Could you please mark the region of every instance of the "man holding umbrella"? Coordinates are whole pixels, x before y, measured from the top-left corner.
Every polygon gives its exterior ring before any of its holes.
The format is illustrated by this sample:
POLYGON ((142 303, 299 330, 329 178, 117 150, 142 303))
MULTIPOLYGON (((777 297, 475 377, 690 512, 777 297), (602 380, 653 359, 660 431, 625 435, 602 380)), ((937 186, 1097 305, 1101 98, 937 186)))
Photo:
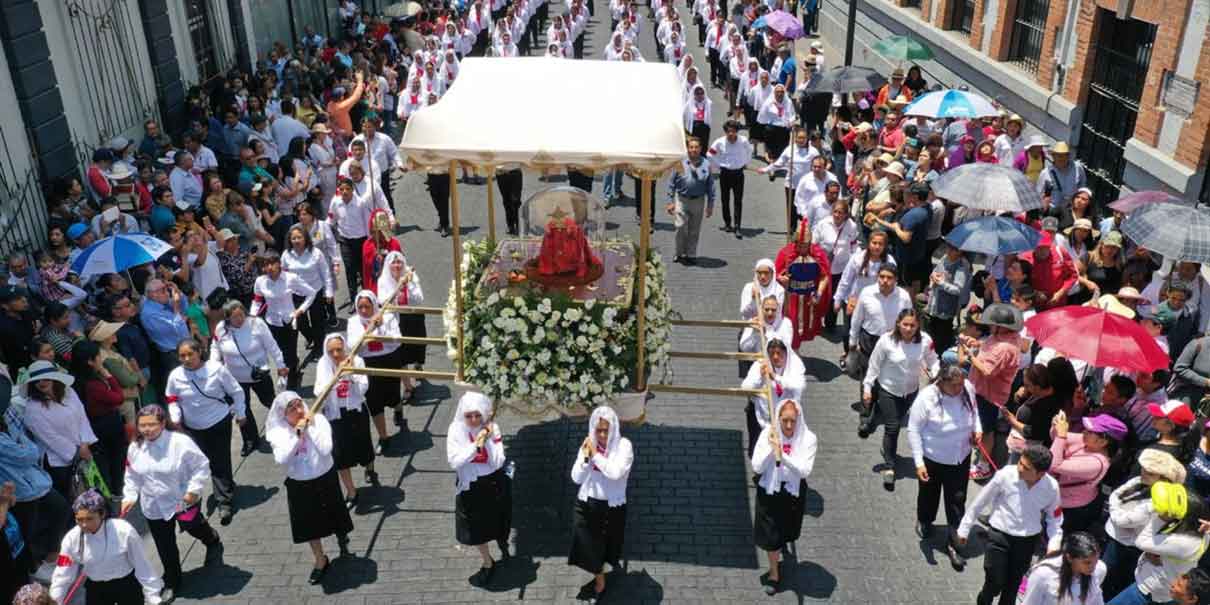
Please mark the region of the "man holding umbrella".
POLYGON ((799 94, 799 114, 802 126, 810 133, 816 132, 820 133, 824 132, 824 125, 831 109, 832 92, 818 89, 818 84, 821 79, 820 71, 818 67, 818 60, 815 55, 809 55, 803 59, 803 84, 798 88, 799 94))

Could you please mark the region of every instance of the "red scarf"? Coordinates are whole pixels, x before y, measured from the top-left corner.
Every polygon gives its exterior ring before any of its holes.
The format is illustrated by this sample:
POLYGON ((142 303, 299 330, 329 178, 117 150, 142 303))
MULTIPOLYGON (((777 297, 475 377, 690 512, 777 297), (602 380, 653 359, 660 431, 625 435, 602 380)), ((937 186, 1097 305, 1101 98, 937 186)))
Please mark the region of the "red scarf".
POLYGON ((703 103, 697 103, 695 111, 695 120, 705 122, 705 108, 703 103))

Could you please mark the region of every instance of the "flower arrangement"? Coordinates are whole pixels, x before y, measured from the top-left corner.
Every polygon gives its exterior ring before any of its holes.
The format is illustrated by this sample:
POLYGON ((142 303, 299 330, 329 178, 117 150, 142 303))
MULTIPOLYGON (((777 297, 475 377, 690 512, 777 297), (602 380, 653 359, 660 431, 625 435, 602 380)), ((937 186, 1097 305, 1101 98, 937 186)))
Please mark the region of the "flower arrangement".
MULTIPOLYGON (((488 397, 537 414, 553 406, 563 413, 580 413, 599 405, 609 404, 614 397, 633 388, 634 370, 637 363, 637 314, 634 300, 627 308, 591 301, 578 302, 560 293, 547 293, 529 286, 482 294, 474 286, 463 288, 464 331, 464 380, 479 387, 488 397)), ((652 252, 648 255, 645 294, 646 367, 650 375, 665 367, 670 349, 670 321, 674 315, 665 285, 665 270, 658 253, 652 252)), ((477 284, 494 252, 486 241, 465 242, 462 268, 465 284, 477 284)), ((444 315, 449 357, 457 361, 455 296, 452 285, 444 315)))

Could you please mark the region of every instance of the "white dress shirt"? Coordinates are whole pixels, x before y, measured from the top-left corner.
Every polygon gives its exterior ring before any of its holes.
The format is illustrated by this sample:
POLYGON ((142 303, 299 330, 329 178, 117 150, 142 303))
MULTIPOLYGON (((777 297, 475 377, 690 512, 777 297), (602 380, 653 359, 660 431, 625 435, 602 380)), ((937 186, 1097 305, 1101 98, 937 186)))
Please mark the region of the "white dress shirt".
POLYGON ((585 461, 581 451, 577 449, 571 470, 571 479, 580 486, 577 497, 579 501, 586 501, 590 498, 607 501, 610 508, 626 504, 626 487, 634 456, 633 448, 629 439, 620 437, 613 455, 607 456, 597 449, 589 460, 585 461))
POLYGON ((346 202, 340 193, 333 197, 329 204, 328 223, 340 238, 349 239, 366 238, 369 233, 369 217, 374 210, 381 209, 388 212, 388 216, 393 217, 393 213, 386 203, 386 199, 377 186, 371 191, 364 188, 354 187, 350 201, 346 202))
POLYGON ((156 440, 133 441, 128 447, 123 492, 123 502, 139 502, 144 519, 168 520, 185 508, 184 500, 185 494, 194 494, 200 498, 211 476, 209 460, 192 439, 184 433, 164 429, 156 440))
MULTIPOLYGON (((395 144, 391 137, 381 132, 376 132, 373 140, 367 143, 367 155, 372 158, 373 162, 380 170, 393 168, 402 166, 402 162, 395 144)), ((351 147, 353 142, 366 140, 364 133, 354 137, 350 143, 349 155, 352 155, 351 147)))
POLYGON ((282 265, 284 269, 297 276, 316 291, 322 289, 326 298, 333 298, 335 291, 335 282, 329 267, 329 260, 313 244, 312 248, 306 249, 300 254, 296 253, 292 246, 281 255, 282 265))
MULTIPOLYGON (((480 455, 480 449, 475 446, 475 434, 469 433, 465 435, 447 435, 446 446, 447 462, 456 474, 456 494, 467 490, 477 478, 492 474, 502 467, 505 461, 505 454, 501 436, 495 430, 486 440, 482 449, 484 455, 480 455)), ((460 431, 466 428, 464 423, 455 423, 461 425, 460 431)), ((624 480, 623 482, 623 499, 624 497, 624 480)))
MULTIPOLYGON (((799 447, 806 447, 806 452, 801 456, 783 455, 779 467, 768 439, 768 427, 761 432, 755 443, 751 461, 753 472, 760 476, 759 484, 762 489, 768 490, 773 481, 781 482, 783 489, 795 497, 799 496, 801 482, 809 476, 813 469, 817 448, 817 437, 804 426, 805 437, 799 447), (805 460, 801 467, 795 464, 796 459, 805 460)), ((782 434, 783 449, 790 444, 782 434)), ((771 429, 781 431, 778 426, 771 429)))
MULTIPOLYGON (((742 319, 749 320, 756 316, 760 310, 760 305, 767 296, 772 295, 777 299, 779 309, 784 303, 785 291, 783 287, 774 280, 772 280, 765 295, 757 292, 755 296, 753 290, 757 286, 752 282, 746 283, 741 292, 740 299, 740 316, 742 319)), ((788 340, 786 342, 792 342, 788 340)))
POLYGON ((857 303, 852 316, 852 324, 850 328, 850 343, 856 343, 861 330, 873 335, 881 335, 891 330, 894 326, 899 313, 902 309, 912 308, 912 302, 910 296, 903 288, 895 286, 891 294, 884 296, 880 292, 877 282, 862 290, 858 297, 857 303))
POLYGON ((927 333, 919 330, 920 342, 901 341, 893 337, 893 331, 889 331, 879 338, 870 356, 867 372, 862 385, 866 394, 871 394, 876 381, 883 390, 893 395, 903 397, 919 390, 921 369, 926 370, 930 377, 936 375, 940 369, 939 359, 933 347, 933 341, 927 333))
POLYGON ((811 172, 810 166, 814 158, 821 153, 811 145, 800 147, 792 141, 775 161, 766 168, 770 171, 787 170, 784 186, 797 192, 797 186, 804 176, 811 172))
MULTIPOLYGON (((871 261, 863 273, 862 266, 868 253, 864 250, 859 250, 853 254, 844 266, 840 281, 835 290, 833 300, 835 304, 845 303, 849 297, 857 297, 868 286, 876 284, 877 280, 877 274, 883 261, 871 261)), ((894 257, 888 252, 885 257, 890 264, 895 265, 894 257)), ((836 268, 835 262, 831 267, 836 268)))
MULTIPOLYGON (((801 405, 805 388, 805 365, 794 351, 789 350, 786 361, 782 368, 774 368, 773 390, 774 398, 778 400, 791 399, 798 401, 801 405)), ((769 403, 763 395, 750 396, 749 400, 753 403, 756 419, 761 427, 769 426, 770 420, 769 403)), ((761 372, 761 363, 753 363, 741 384, 742 388, 749 389, 758 389, 764 386, 764 378, 761 372)))
POLYGON ((770 96, 759 110, 757 122, 772 127, 790 128, 797 119, 793 104, 789 94, 784 94, 780 103, 775 94, 770 96))
MULTIPOLYGON (((367 150, 366 154, 360 161, 364 175, 363 181, 368 180, 372 180, 375 184, 375 188, 379 188, 377 185, 380 179, 384 165, 373 159, 367 150)), ((342 178, 350 178, 349 170, 351 165, 360 162, 350 153, 340 165, 338 169, 338 176, 342 178)))
POLYGON ((283 466, 287 477, 299 481, 306 481, 320 477, 331 469, 334 463, 331 453, 333 445, 330 423, 323 414, 313 416, 312 422, 303 431, 291 430, 266 432, 266 437, 272 446, 275 462, 283 466))
POLYGON ((847 218, 838 226, 829 215, 827 218, 817 223, 812 223, 812 241, 820 246, 828 256, 831 270, 834 274, 841 274, 847 266, 851 258, 860 248, 860 230, 853 219, 847 218))
POLYGON ((219 322, 213 332, 215 340, 210 349, 210 361, 224 365, 239 383, 253 383, 251 375, 253 367, 268 370, 271 355, 275 368, 286 368, 282 352, 272 336, 266 323, 259 317, 247 316, 240 328, 233 328, 228 321, 219 322))
POLYGON ((65 394, 62 402, 50 402, 46 404, 32 399, 27 399, 25 406, 24 423, 39 445, 46 453, 49 464, 53 467, 64 467, 70 465, 79 450, 80 445, 97 443, 97 438, 93 432, 82 403, 73 388, 65 386, 65 394))
MULTIPOLYGON (((779 338, 783 343, 791 343, 793 338, 793 326, 790 320, 779 314, 775 322, 771 324, 765 322, 767 339, 779 338)), ((745 327, 742 332, 739 343, 739 351, 752 353, 760 351, 760 333, 751 327, 745 327)))
POLYGON ((830 205, 826 200, 825 190, 829 182, 839 182, 833 173, 826 171, 823 180, 816 178, 814 172, 809 170, 798 182, 795 189, 794 203, 800 217, 807 218, 811 227, 826 220, 830 219, 831 209, 830 205))
POLYGON ((976 518, 990 507, 991 511, 989 522, 992 528, 1015 537, 1027 537, 1037 535, 1043 530, 1043 518, 1049 539, 1047 551, 1058 550, 1062 537, 1062 515, 1056 513, 1060 506, 1058 482, 1051 475, 1043 475, 1031 488, 1020 478, 1017 465, 1010 465, 998 471, 987 485, 983 487, 967 510, 956 532, 960 538, 968 538, 976 518))
POLYGON ((730 142, 726 136, 719 137, 712 143, 707 151, 707 157, 718 169, 741 170, 753 159, 753 147, 747 138, 738 134, 735 142, 730 142))
MULTIPOLYGON (((354 411, 361 410, 365 404, 365 396, 368 389, 368 376, 357 374, 345 374, 340 376, 335 386, 331 388, 321 409, 321 413, 331 422, 341 418, 345 410, 354 411)), ((365 368, 365 363, 359 356, 354 358, 353 368, 365 368)), ((321 390, 326 384, 316 386, 321 390)))
POLYGON ((1077 580, 1071 582, 1067 594, 1060 600, 1058 593, 1060 589, 1060 569, 1063 561, 1057 557, 1044 560, 1033 566, 1026 583, 1026 592, 1018 597, 1018 605, 1103 605, 1105 601, 1101 589, 1101 585, 1107 573, 1107 565, 1102 561, 1098 560, 1091 575, 1091 580, 1088 585, 1088 594, 1084 594, 1081 589, 1082 582, 1077 580))
POLYGON ((982 431, 981 423, 975 407, 977 398, 970 381, 964 381, 965 399, 962 394, 953 396, 947 395, 936 385, 929 385, 920 390, 912 405, 907 425, 908 440, 916 467, 925 466, 925 457, 935 462, 948 465, 956 465, 965 460, 972 450, 971 436, 982 431))
POLYGON ((95 534, 86 533, 81 527, 75 526, 63 537, 56 566, 51 579, 50 596, 57 603, 63 602, 77 576, 82 575, 95 582, 122 579, 133 572, 142 587, 145 603, 160 604, 160 592, 163 587, 162 579, 147 559, 142 540, 137 531, 123 519, 105 519, 95 534))
POLYGON ((182 365, 172 370, 168 377, 165 391, 170 420, 175 424, 183 423, 188 429, 205 430, 226 419, 233 412, 236 419, 244 419, 246 412, 244 394, 238 382, 225 366, 213 361, 206 361, 198 370, 190 370, 182 365), (223 395, 231 396, 232 404, 228 406, 223 395))
MULTIPOLYGON (((375 340, 366 342, 357 355, 366 358, 370 358, 383 356, 392 353, 400 347, 402 343, 396 342, 375 340)), ((346 342, 350 348, 361 339, 370 320, 355 313, 347 319, 346 330, 346 342)), ((381 336, 401 336, 397 313, 384 313, 379 327, 372 331, 372 335, 381 336)))
POLYGON ((193 154, 194 160, 192 172, 199 175, 209 170, 217 170, 219 167, 217 159, 213 151, 204 145, 199 145, 198 151, 193 154))
POLYGON ((317 290, 303 280, 297 275, 283 269, 275 281, 267 275, 261 275, 255 280, 253 302, 249 313, 254 316, 263 317, 270 326, 281 327, 291 324, 291 316, 294 312, 303 313, 311 306, 317 294, 317 290), (293 299, 294 294, 306 298, 296 310, 293 299))

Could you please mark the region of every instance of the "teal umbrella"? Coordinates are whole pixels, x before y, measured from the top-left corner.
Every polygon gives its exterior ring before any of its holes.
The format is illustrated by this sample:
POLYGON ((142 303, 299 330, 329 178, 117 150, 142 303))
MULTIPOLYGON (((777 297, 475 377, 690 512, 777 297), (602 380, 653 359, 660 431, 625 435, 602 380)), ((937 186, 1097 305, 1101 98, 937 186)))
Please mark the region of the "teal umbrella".
POLYGON ((930 60, 934 57, 933 51, 923 43, 909 36, 894 36, 880 40, 872 46, 873 50, 883 56, 900 61, 930 60))

